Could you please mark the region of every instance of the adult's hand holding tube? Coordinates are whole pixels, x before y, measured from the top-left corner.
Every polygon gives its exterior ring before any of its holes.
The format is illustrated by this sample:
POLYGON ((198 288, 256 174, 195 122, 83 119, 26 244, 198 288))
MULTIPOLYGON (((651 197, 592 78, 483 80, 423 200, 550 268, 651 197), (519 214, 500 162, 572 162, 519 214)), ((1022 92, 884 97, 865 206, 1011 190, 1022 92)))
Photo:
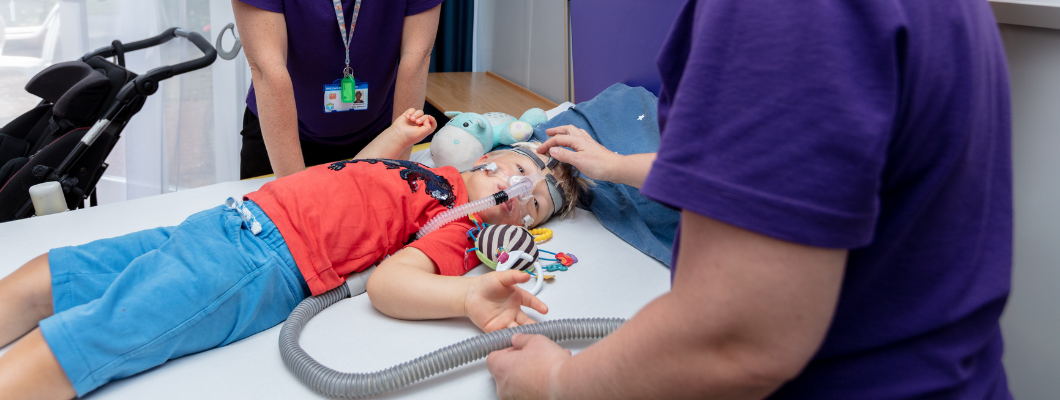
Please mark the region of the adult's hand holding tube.
POLYGON ((487 356, 487 367, 494 377, 519 376, 523 379, 503 380, 497 378, 497 393, 499 398, 506 398, 513 393, 521 394, 526 398, 537 398, 550 399, 559 398, 558 384, 556 379, 564 362, 572 356, 571 352, 543 335, 527 334, 513 334, 511 338, 512 347, 494 351, 487 356))
POLYGON ((356 398, 372 396, 402 388, 430 376, 485 357, 492 352, 503 349, 512 345, 511 337, 516 333, 542 335, 554 341, 602 338, 617 329, 625 320, 616 318, 563 319, 523 325, 482 334, 443 348, 410 361, 382 370, 370 373, 351 373, 336 371, 321 364, 306 353, 298 343, 302 330, 311 318, 328 306, 351 295, 350 288, 345 284, 323 294, 307 298, 297 306, 281 329, 279 343, 281 356, 288 369, 301 381, 311 389, 326 396, 346 398, 356 398))

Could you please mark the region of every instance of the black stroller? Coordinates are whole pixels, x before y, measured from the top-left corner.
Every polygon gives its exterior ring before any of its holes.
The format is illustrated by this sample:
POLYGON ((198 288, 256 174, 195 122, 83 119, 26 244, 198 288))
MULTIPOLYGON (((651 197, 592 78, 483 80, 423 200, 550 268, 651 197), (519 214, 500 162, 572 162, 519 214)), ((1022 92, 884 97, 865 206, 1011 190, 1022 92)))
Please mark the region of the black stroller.
POLYGON ((29 194, 30 186, 49 181, 60 182, 68 209, 83 208, 87 198, 91 206, 96 205, 95 186, 108 166, 104 161, 118 141, 122 129, 141 108, 147 97, 156 92, 162 80, 211 65, 218 53, 200 34, 171 27, 158 36, 126 44, 116 40, 110 45, 86 54, 79 60, 54 64, 40 72, 27 83, 25 90, 43 99, 39 104, 0 129, 0 222, 25 218, 35 214, 29 194), (175 37, 185 37, 204 53, 203 57, 174 65, 158 67, 138 76, 125 68, 125 53, 160 45, 175 37), (111 57, 117 58, 117 64, 107 61, 111 57))

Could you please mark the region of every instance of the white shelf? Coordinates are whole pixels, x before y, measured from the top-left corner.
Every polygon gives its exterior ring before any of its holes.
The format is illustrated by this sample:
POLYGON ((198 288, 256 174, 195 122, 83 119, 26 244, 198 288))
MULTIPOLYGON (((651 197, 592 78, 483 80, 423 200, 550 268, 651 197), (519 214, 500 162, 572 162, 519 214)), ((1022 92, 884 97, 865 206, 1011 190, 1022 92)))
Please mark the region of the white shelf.
POLYGON ((998 23, 1054 29, 1060 29, 1060 0, 1017 1, 1013 0, 989 0, 998 23))

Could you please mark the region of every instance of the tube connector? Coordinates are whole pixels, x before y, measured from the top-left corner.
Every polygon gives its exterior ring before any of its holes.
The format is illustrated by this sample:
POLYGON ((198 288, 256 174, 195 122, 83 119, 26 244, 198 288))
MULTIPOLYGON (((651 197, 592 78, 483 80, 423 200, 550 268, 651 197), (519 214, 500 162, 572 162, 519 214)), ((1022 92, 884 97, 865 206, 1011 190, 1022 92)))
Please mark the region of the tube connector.
POLYGON ((493 196, 495 204, 502 204, 505 202, 509 200, 508 194, 504 191, 500 191, 495 193, 494 192, 493 196))

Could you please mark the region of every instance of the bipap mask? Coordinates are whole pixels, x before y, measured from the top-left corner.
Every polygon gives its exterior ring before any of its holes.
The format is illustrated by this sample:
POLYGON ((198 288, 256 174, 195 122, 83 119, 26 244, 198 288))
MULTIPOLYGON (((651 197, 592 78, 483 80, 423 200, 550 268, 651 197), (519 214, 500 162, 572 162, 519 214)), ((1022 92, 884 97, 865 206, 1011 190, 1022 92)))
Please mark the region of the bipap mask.
POLYGON ((544 179, 554 207, 541 222, 545 222, 553 215, 557 214, 562 208, 565 203, 565 197, 558 184, 558 180, 550 173, 541 173, 547 168, 551 169, 560 163, 552 157, 548 163, 542 162, 540 158, 527 149, 517 147, 509 150, 531 159, 540 170, 534 174, 522 175, 505 171, 492 161, 497 155, 488 156, 484 163, 472 169, 472 172, 484 170, 490 177, 498 177, 508 183, 509 187, 514 187, 520 184, 529 185, 529 189, 514 198, 515 206, 510 212, 515 213, 519 222, 528 227, 535 222, 533 218, 529 216, 528 203, 533 197, 533 189, 544 179))

